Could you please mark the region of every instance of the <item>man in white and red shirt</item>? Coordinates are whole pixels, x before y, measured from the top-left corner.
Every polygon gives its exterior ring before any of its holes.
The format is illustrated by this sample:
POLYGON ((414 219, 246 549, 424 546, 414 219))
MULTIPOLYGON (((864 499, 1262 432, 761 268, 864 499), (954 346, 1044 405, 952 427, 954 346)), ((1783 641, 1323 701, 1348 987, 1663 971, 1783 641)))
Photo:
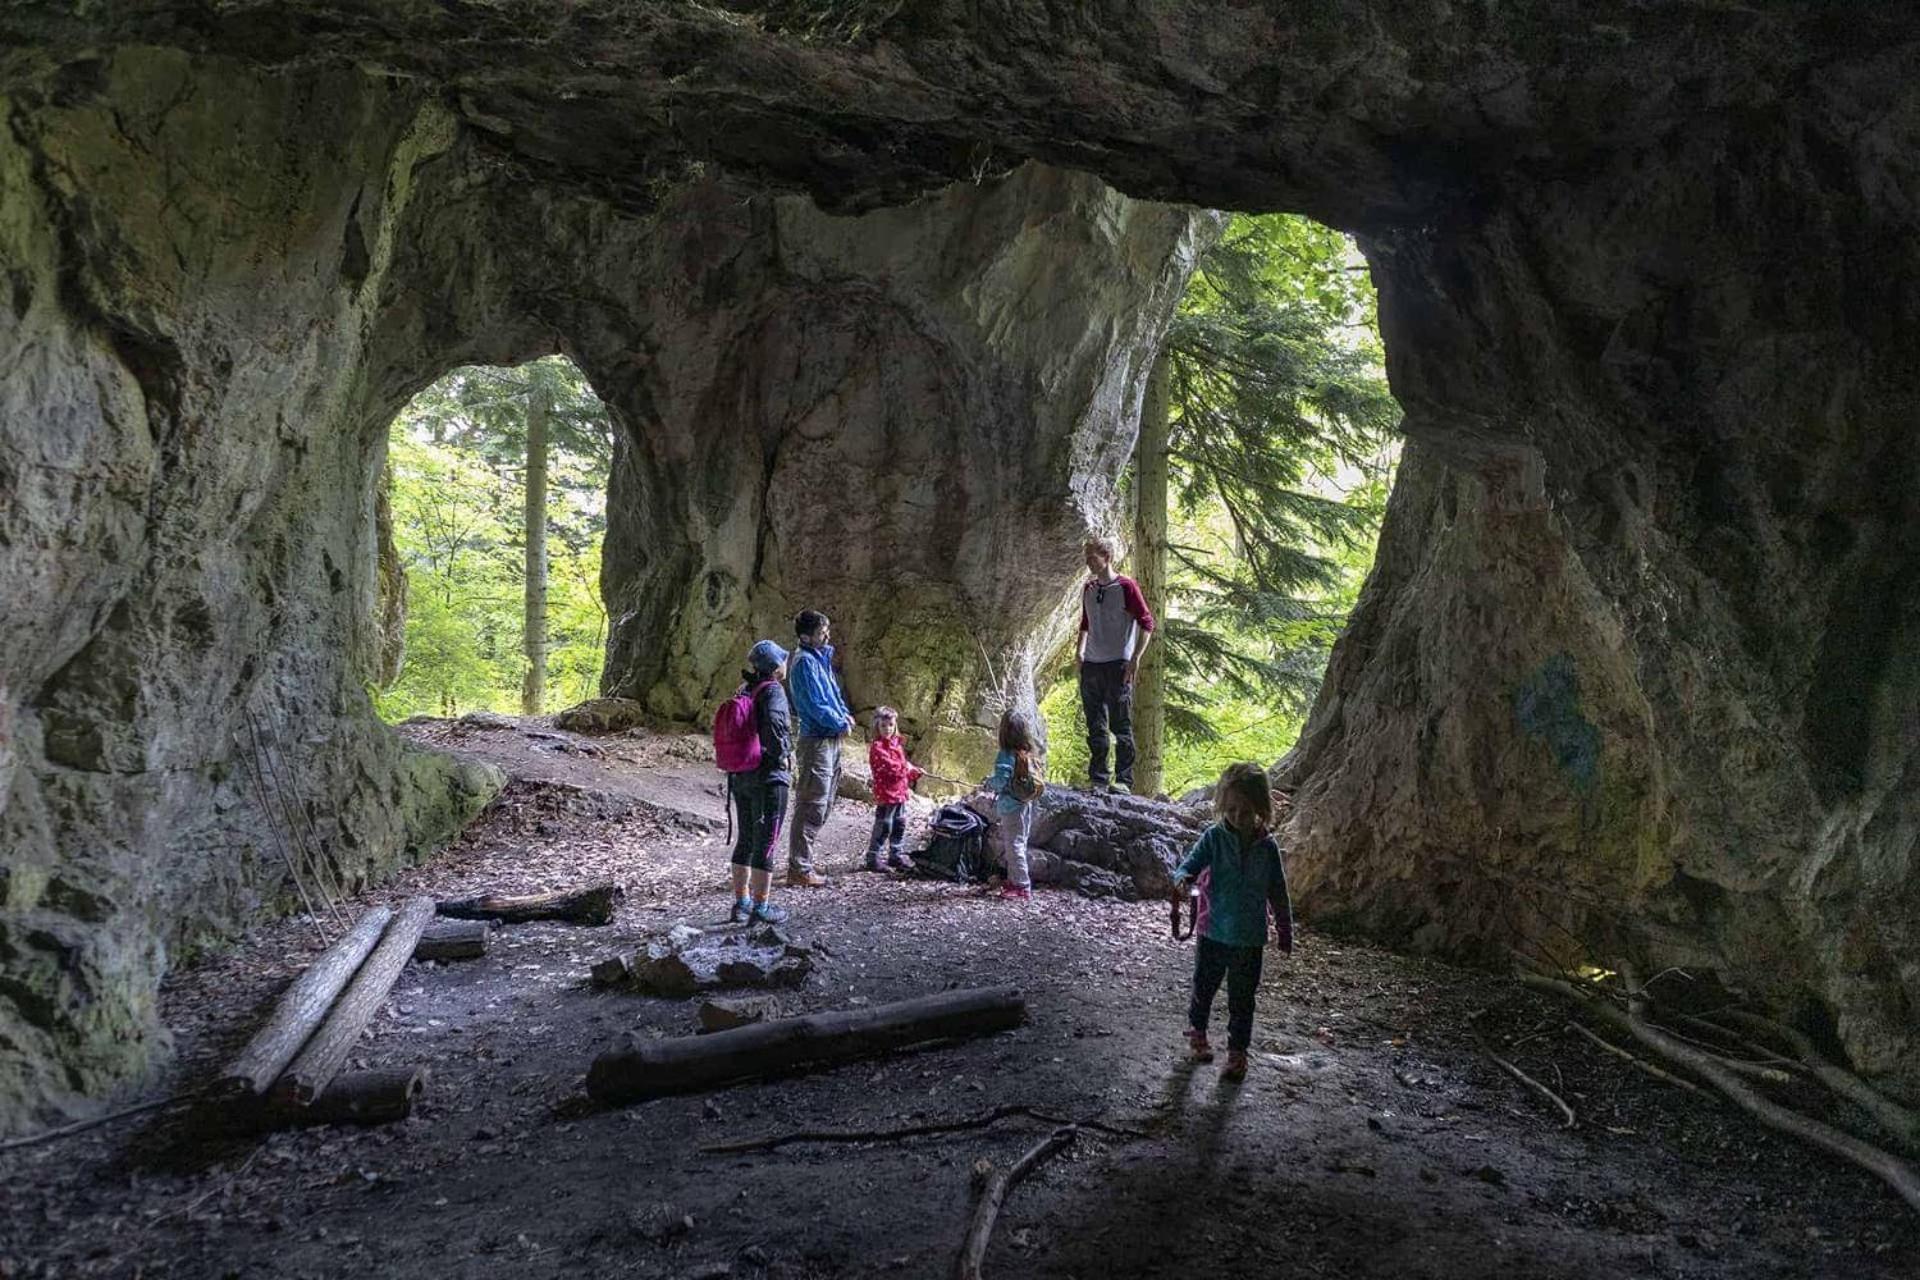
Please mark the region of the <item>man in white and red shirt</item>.
POLYGON ((1079 687, 1088 733, 1090 787, 1096 792, 1109 790, 1108 763, 1109 725, 1114 746, 1114 780, 1119 790, 1130 790, 1135 756, 1131 719, 1132 692, 1139 660, 1151 639, 1155 620, 1134 579, 1113 572, 1114 543, 1098 536, 1085 542, 1085 560, 1091 575, 1082 588, 1079 648, 1079 687))

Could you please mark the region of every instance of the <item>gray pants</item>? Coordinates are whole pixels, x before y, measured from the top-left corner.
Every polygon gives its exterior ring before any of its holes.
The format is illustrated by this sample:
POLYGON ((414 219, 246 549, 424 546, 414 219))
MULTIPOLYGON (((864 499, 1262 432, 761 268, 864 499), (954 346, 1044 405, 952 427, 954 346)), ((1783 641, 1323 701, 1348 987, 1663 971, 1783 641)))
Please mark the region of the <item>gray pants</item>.
POLYGON ((1028 845, 1035 806, 1028 802, 1013 812, 995 809, 993 831, 1006 875, 1006 883, 1017 888, 1031 888, 1028 852, 1028 845))
POLYGON ((815 842, 830 812, 837 789, 841 738, 802 737, 797 740, 793 787, 794 811, 789 832, 788 872, 810 872, 814 870, 815 842))

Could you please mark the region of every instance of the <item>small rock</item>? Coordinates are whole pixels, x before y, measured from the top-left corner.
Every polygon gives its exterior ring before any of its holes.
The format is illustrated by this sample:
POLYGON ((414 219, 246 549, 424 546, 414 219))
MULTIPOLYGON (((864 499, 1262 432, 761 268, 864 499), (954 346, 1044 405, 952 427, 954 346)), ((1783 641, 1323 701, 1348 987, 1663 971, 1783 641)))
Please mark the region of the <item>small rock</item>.
POLYGON ((1507 1178, 1503 1171, 1491 1165, 1484 1165, 1470 1171, 1470 1176, 1494 1186, 1506 1186, 1507 1178))
POLYGON ((702 1110, 703 1120, 716 1121, 722 1119, 723 1113, 721 1109, 713 1099, 709 1098, 703 1101, 702 1110))

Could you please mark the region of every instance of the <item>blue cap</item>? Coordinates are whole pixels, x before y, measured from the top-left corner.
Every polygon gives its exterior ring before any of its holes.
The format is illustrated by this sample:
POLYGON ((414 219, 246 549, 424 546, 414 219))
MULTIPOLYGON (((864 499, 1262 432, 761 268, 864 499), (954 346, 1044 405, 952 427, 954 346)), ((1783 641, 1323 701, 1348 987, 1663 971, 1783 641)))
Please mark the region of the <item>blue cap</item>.
POLYGON ((748 666, 757 673, 770 674, 788 660, 788 652, 770 640, 762 640, 755 644, 748 655, 748 666))

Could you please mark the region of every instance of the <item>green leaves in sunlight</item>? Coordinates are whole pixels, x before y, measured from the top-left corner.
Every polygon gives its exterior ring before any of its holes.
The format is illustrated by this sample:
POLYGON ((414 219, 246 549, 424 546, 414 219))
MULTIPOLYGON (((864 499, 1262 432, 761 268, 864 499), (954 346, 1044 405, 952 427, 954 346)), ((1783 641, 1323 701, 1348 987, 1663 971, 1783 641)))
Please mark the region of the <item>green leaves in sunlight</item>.
POLYGON ((550 393, 547 542, 550 561, 548 678, 563 704, 581 700, 597 692, 607 626, 598 588, 606 484, 612 449, 611 419, 576 367, 557 356, 512 368, 457 368, 420 393, 396 419, 388 443, 394 540, 409 579, 405 661, 395 685, 375 695, 380 712, 392 720, 415 714, 451 715, 474 708, 516 710, 521 690, 524 569, 522 514, 526 447, 525 406, 536 383, 550 393))

